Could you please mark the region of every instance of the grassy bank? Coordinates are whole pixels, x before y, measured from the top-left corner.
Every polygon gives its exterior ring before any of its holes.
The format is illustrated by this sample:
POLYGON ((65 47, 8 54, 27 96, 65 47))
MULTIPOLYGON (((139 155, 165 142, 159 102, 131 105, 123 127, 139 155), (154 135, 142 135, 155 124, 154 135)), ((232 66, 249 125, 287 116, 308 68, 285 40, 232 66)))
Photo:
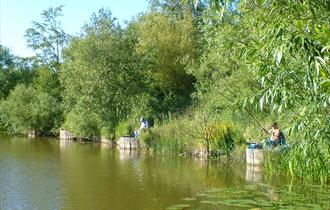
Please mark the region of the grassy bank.
POLYGON ((206 115, 196 114, 193 116, 186 115, 176 118, 168 119, 143 132, 140 138, 146 147, 153 151, 176 154, 202 156, 208 155, 213 156, 229 155, 236 145, 242 144, 244 141, 241 131, 230 122, 223 121, 213 118, 208 118, 206 115))
MULTIPOLYGON (((150 151, 178 155, 183 155, 196 156, 208 154, 213 157, 228 156, 233 155, 234 148, 243 148, 246 141, 262 141, 267 137, 258 129, 258 125, 253 122, 239 121, 228 116, 233 117, 232 113, 228 114, 213 115, 208 117, 197 111, 192 114, 186 114, 180 117, 170 118, 161 122, 157 122, 155 126, 143 132, 141 136, 141 141, 150 151)), ((330 145, 328 139, 320 137, 315 139, 310 135, 308 139, 304 139, 303 133, 295 132, 290 132, 290 119, 283 120, 282 125, 289 147, 286 149, 281 149, 265 153, 265 157, 263 167, 266 174, 270 176, 285 175, 297 180, 303 180, 325 184, 328 184, 330 180, 330 145)), ((261 115, 256 117, 260 118, 260 122, 266 125, 270 123, 272 119, 271 114, 267 117, 261 115)), ((239 117, 245 114, 240 112, 239 117)))

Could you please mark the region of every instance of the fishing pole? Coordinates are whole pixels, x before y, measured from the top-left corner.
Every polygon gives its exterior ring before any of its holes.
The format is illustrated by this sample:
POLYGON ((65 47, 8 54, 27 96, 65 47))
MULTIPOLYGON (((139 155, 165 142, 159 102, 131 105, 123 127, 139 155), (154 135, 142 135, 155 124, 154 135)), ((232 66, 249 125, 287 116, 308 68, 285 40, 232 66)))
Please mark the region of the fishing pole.
MULTIPOLYGON (((260 124, 256 118, 250 111, 246 106, 243 106, 243 108, 247 111, 248 115, 252 118, 257 125, 265 131, 267 130, 260 124)), ((226 89, 233 95, 235 95, 234 91, 231 90, 228 85, 227 81, 224 78, 223 80, 226 84, 227 85, 226 89)), ((221 95, 230 102, 233 103, 235 102, 227 96, 220 92, 221 95)), ((238 88, 237 90, 241 95, 242 93, 238 88)))

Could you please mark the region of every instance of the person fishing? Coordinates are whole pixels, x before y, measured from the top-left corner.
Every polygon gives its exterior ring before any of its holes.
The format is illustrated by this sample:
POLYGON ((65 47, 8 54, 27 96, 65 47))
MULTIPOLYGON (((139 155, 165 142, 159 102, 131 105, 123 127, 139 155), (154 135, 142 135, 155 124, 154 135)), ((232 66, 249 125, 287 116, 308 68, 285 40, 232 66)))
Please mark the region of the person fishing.
POLYGON ((270 144, 271 147, 275 147, 279 145, 285 145, 285 141, 283 131, 282 133, 277 123, 275 121, 272 125, 272 126, 271 130, 267 130, 264 128, 261 129, 267 134, 270 135, 270 136, 267 143, 270 144))
POLYGON ((149 124, 147 120, 143 117, 141 117, 140 120, 140 127, 139 129, 134 131, 134 133, 133 133, 135 138, 138 138, 140 134, 143 129, 147 129, 149 126, 149 124))

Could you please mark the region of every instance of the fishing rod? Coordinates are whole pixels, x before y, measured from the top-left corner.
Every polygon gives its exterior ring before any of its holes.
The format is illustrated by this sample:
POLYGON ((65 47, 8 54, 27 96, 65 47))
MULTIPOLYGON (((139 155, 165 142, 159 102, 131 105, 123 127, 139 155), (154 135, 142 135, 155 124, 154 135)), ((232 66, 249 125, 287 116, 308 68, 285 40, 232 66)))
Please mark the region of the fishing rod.
MULTIPOLYGON (((267 130, 259 123, 259 122, 249 109, 245 106, 242 107, 247 111, 248 114, 254 121, 259 127, 265 131, 267 130)), ((224 78, 223 80, 227 85, 226 89, 233 95, 235 95, 234 91, 231 90, 228 85, 227 81, 224 78)), ((230 102, 233 103, 235 102, 227 96, 220 92, 220 96, 221 95, 230 102)), ((238 88, 237 90, 241 95, 242 93, 238 88)))
MULTIPOLYGON (((258 121, 253 114, 249 111, 247 107, 243 107, 247 112, 249 116, 253 119, 258 126, 264 129, 263 127, 258 121)), ((220 96, 221 95, 230 102, 233 103, 235 102, 232 100, 227 96, 220 92, 220 96)))

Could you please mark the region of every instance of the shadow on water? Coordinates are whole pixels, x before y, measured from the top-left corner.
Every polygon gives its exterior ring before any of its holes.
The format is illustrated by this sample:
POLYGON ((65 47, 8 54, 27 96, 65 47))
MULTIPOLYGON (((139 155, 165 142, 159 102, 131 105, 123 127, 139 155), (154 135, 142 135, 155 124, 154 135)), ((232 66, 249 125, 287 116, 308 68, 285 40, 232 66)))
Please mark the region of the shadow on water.
POLYGON ((120 150, 102 144, 67 141, 59 141, 55 139, 40 139, 32 140, 21 137, 1 136, 0 135, 0 209, 124 209, 141 209, 145 210, 170 209, 293 209, 301 208, 316 209, 326 209, 330 206, 329 188, 299 184, 285 178, 279 179, 270 179, 264 175, 261 169, 257 167, 246 166, 243 158, 236 159, 206 160, 178 157, 147 154, 134 150, 120 150))

